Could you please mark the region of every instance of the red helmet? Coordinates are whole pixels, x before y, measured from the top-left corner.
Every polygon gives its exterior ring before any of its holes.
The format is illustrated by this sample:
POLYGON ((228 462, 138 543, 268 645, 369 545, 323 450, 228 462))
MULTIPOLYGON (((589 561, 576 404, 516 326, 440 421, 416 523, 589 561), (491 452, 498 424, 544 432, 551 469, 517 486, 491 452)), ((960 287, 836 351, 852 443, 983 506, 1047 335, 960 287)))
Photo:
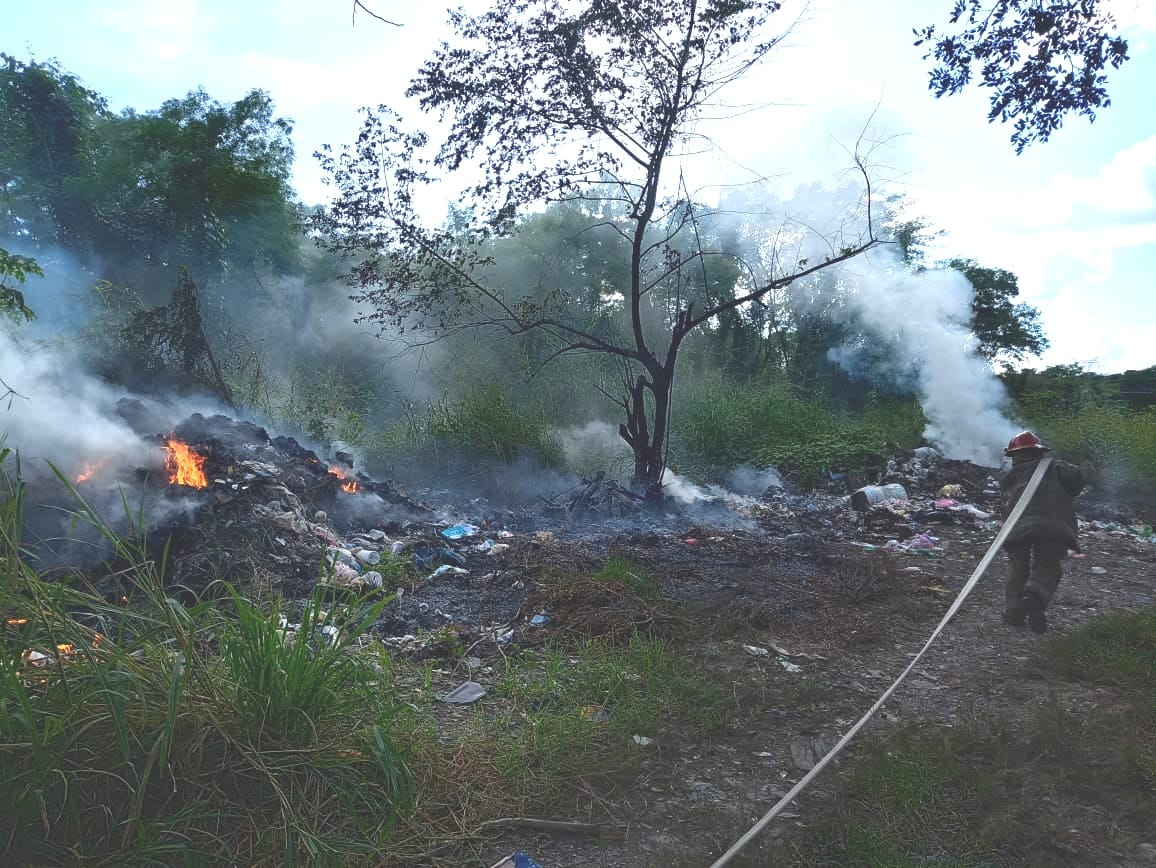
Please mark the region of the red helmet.
POLYGON ((1008 445, 1004 451, 1005 456, 1013 453, 1033 449, 1047 450, 1047 449, 1036 435, 1029 431, 1025 431, 1012 438, 1008 445))

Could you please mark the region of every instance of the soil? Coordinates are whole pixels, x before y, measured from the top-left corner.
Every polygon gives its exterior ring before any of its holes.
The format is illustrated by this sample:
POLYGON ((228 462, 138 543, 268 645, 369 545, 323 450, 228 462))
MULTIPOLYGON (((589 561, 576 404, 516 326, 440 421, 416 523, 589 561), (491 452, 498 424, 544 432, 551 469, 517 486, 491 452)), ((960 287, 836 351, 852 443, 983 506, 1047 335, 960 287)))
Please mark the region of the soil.
MULTIPOLYGON (((825 752, 876 699, 917 652, 986 552, 995 532, 975 526, 933 527, 944 555, 863 553, 852 541, 872 538, 831 500, 828 516, 810 515, 811 530, 777 536, 772 532, 697 527, 677 534, 645 531, 584 539, 581 553, 567 550, 574 543, 554 543, 553 558, 559 562, 601 551, 620 554, 646 567, 669 599, 718 606, 735 621, 730 635, 705 635, 686 651, 705 660, 725 656, 741 667, 735 677, 792 696, 803 678, 820 700, 799 707, 776 707, 731 734, 701 742, 658 747, 631 787, 624 789, 603 817, 575 816, 573 820, 612 820, 630 830, 624 841, 609 843, 528 832, 510 837, 492 847, 493 862, 514 849, 529 851, 544 868, 637 866, 657 852, 686 850, 697 843, 684 819, 706 805, 741 807, 755 820, 805 773, 797 761, 825 752), (787 650, 800 673, 787 672, 777 654, 758 658, 743 654, 743 643, 787 650)), ((951 725, 973 712, 1020 714, 1050 697, 1073 709, 1112 702, 1112 689, 1045 680, 1030 664, 1041 640, 1029 631, 1001 624, 1004 559, 999 554, 978 587, 920 664, 872 724, 874 728, 919 723, 951 725)), ((1087 530, 1082 534, 1083 554, 1066 560, 1064 581, 1048 612, 1051 632, 1070 631, 1105 611, 1151 607, 1156 599, 1156 545, 1114 532, 1087 530)), ((1056 842, 1066 864, 1152 865, 1154 851, 1140 831, 1112 827, 1098 834, 1072 829, 1071 840, 1056 842)), ((772 838, 793 832, 825 808, 840 760, 765 833, 772 838)), ((575 613, 557 612, 550 629, 564 631, 575 613)))

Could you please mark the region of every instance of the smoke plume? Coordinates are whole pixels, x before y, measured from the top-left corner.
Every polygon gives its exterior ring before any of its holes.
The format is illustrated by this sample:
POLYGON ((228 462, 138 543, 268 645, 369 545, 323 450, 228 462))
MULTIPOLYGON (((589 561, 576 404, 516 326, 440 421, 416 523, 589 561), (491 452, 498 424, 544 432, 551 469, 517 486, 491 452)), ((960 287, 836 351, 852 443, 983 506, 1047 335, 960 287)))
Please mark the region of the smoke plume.
MULTIPOLYGON (((911 272, 890 253, 872 253, 842 268, 839 281, 845 308, 863 334, 873 357, 883 356, 889 374, 900 381, 913 379, 928 423, 924 437, 949 457, 969 460, 988 466, 999 466, 1003 446, 1018 429, 1003 413, 1008 396, 986 361, 976 353, 976 341, 969 331, 973 289, 961 273, 946 269, 911 272)), ((840 347, 828 355, 853 375, 864 373, 854 365, 861 348, 840 347)))

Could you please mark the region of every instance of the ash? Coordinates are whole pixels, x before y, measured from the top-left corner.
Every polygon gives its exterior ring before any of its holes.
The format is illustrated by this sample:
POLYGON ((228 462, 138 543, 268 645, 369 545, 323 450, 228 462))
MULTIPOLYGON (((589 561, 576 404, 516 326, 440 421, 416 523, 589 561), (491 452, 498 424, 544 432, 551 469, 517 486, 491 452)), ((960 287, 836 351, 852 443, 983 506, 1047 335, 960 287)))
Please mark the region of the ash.
MULTIPOLYGON (((936 521, 980 523, 995 493, 994 469, 946 460, 930 448, 893 459, 873 482, 898 482, 909 490, 908 502, 882 504, 865 516, 851 508, 848 486, 857 480, 833 477, 811 492, 783 485, 775 474, 765 476, 776 484, 757 495, 739 495, 718 487, 681 486, 680 497, 693 490, 690 503, 670 501, 666 512, 647 511, 638 495, 604 477, 558 484, 558 491, 525 504, 495 504, 482 497, 461 502, 452 490, 423 489, 410 493, 354 470, 348 454, 326 458, 289 437, 272 436, 261 426, 220 415, 193 414, 166 433, 155 430, 156 420, 131 401, 120 412, 144 441, 160 446, 173 435, 204 457, 205 488, 171 484, 159 467, 138 468, 128 481, 150 498, 148 544, 155 553, 168 543, 168 584, 192 597, 216 594, 223 579, 251 597, 299 601, 319 590, 341 605, 362 608, 384 595, 392 597, 374 631, 394 651, 423 653, 448 636, 455 642, 535 642, 566 621, 565 612, 549 612, 543 583, 552 570, 580 576, 596 573, 610 553, 647 567, 667 600, 750 604, 774 607, 779 615, 806 617, 805 601, 843 575, 862 574, 844 567, 866 550, 907 545, 936 521), (934 506, 944 485, 952 486, 952 504, 969 507, 961 512, 934 506)), ((105 594, 123 593, 111 562, 87 568, 105 594)), ((82 494, 110 484, 98 477, 78 487, 82 494)))

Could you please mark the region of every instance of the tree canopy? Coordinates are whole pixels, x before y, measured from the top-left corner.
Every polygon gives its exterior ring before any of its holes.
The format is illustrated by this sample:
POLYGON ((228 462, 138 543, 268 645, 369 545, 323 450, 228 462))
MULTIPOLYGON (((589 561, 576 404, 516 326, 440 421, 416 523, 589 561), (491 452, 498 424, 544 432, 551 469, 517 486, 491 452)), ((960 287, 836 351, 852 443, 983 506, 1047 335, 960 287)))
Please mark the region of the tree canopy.
POLYGON ((151 111, 111 113, 104 99, 54 62, 23 61, 0 54, 0 236, 15 239, 31 250, 59 247, 82 258, 101 261, 101 277, 146 293, 154 285, 171 287, 174 275, 161 276, 164 269, 185 264, 201 283, 217 280, 230 271, 261 266, 283 271, 293 263, 299 247, 298 215, 289 178, 293 155, 290 121, 276 117, 269 95, 255 89, 233 104, 218 103, 200 89, 151 111))
POLYGON ((1127 40, 1115 34, 1116 24, 1106 0, 955 0, 949 19, 950 29, 932 25, 915 30, 917 46, 928 45, 927 57, 935 60, 928 85, 937 97, 959 93, 978 77, 980 85, 991 91, 989 121, 1013 122, 1012 143, 1018 155, 1030 143, 1047 141, 1070 113, 1095 119, 1096 111, 1111 104, 1107 88, 1107 70, 1119 68, 1128 58, 1127 40))

